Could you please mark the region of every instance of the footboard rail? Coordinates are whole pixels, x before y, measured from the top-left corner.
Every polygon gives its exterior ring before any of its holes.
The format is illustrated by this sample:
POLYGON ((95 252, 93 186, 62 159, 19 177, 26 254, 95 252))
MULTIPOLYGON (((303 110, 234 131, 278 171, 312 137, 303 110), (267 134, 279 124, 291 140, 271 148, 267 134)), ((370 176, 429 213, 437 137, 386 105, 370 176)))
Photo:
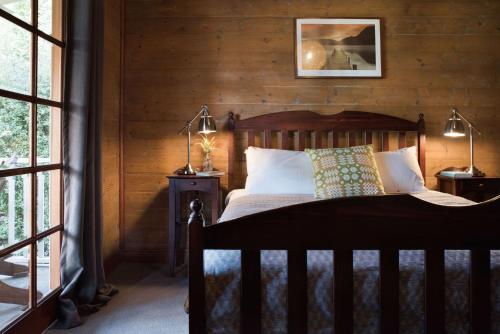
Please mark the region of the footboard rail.
POLYGON ((261 275, 260 250, 287 250, 288 257, 288 333, 307 334, 307 250, 332 250, 334 255, 334 317, 335 334, 353 333, 353 250, 378 250, 380 258, 379 264, 380 276, 380 333, 399 333, 399 250, 417 249, 425 251, 425 323, 426 333, 445 333, 445 250, 470 250, 470 311, 469 320, 471 334, 491 333, 490 270, 490 250, 500 250, 500 196, 487 202, 465 207, 454 207, 434 205, 409 195, 388 195, 371 197, 357 197, 317 201, 271 210, 204 227, 201 201, 196 200, 191 203, 192 210, 189 221, 189 299, 190 303, 189 328, 191 333, 206 333, 204 267, 203 254, 205 249, 232 249, 241 250, 241 333, 261 334, 261 275))

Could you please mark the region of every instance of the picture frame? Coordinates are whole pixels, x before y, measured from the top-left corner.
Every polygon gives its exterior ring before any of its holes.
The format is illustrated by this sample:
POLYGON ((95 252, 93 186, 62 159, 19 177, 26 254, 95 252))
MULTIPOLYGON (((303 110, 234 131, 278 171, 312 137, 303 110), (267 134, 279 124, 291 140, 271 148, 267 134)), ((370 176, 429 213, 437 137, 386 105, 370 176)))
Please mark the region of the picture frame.
POLYGON ((332 78, 353 77, 376 78, 382 78, 381 40, 381 20, 377 18, 295 18, 295 72, 296 78, 332 78))

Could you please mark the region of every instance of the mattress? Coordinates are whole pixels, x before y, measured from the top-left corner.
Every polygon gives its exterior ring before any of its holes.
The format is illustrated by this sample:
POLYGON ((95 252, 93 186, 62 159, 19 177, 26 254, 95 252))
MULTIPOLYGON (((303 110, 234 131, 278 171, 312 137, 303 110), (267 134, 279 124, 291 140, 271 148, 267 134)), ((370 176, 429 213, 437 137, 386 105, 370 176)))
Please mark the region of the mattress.
MULTIPOLYGON (((205 250, 206 302, 207 328, 208 333, 228 334, 239 333, 240 313, 240 250, 205 250)), ((287 333, 287 251, 261 251, 262 319, 262 333, 287 333)), ((354 333, 365 334, 379 333, 379 262, 378 251, 353 251, 354 299, 354 333)), ((313 334, 333 333, 333 259, 333 251, 307 251, 308 285, 308 333, 313 334)), ((400 250, 400 321, 401 333, 424 333, 424 252, 420 250, 400 250)), ((468 332, 468 299, 469 251, 446 250, 445 254, 446 282, 446 322, 447 332, 459 334, 468 332)), ((250 214, 281 207, 315 200, 313 196, 303 195, 249 195, 243 190, 232 191, 227 200, 227 206, 219 221, 226 221, 250 214)), ((491 263, 492 277, 493 333, 500 333, 500 290, 500 252, 492 251, 491 263)), ((433 191, 411 194, 420 199, 441 205, 463 206, 475 203, 459 197, 433 191)))

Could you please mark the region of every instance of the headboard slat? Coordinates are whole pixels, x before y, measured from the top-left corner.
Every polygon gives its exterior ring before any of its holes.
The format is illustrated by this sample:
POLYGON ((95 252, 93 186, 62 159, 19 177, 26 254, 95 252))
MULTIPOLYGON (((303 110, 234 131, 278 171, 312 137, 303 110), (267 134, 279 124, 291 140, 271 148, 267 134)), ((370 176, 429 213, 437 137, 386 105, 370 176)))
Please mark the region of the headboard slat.
POLYGON ((267 148, 271 148, 271 139, 272 141, 271 134, 271 130, 265 130, 264 133, 264 147, 267 148))
POLYGON ((399 132, 399 142, 398 144, 400 149, 406 147, 406 132, 399 132))
POLYGON ((324 148, 323 143, 322 137, 323 133, 322 131, 316 131, 314 132, 315 144, 315 149, 324 148))
POLYGON ((304 131, 300 131, 299 129, 299 150, 302 151, 305 149, 305 144, 306 136, 305 138, 306 132, 304 131))
POLYGON ((332 147, 334 148, 338 148, 339 146, 339 133, 335 131, 332 131, 332 147))
POLYGON ((356 146, 356 133, 351 131, 349 131, 348 133, 347 131, 348 139, 348 145, 349 147, 356 146))
POLYGON ((247 143, 248 143, 248 147, 253 146, 255 146, 255 134, 254 130, 251 129, 247 131, 248 138, 247 143))
POLYGON ((426 159, 425 155, 426 137, 426 133, 425 135, 426 130, 424 118, 424 114, 419 114, 419 119, 417 123, 417 139, 418 157, 418 161, 425 181, 426 159))
POLYGON ((364 136, 365 137, 364 141, 365 145, 369 145, 372 144, 373 140, 372 133, 371 131, 365 131, 364 136))
POLYGON ((288 130, 284 129, 282 129, 281 132, 281 149, 288 150, 289 148, 289 134, 288 130))
POLYGON ((385 151, 389 151, 389 132, 385 131, 383 132, 382 133, 382 150, 385 151))

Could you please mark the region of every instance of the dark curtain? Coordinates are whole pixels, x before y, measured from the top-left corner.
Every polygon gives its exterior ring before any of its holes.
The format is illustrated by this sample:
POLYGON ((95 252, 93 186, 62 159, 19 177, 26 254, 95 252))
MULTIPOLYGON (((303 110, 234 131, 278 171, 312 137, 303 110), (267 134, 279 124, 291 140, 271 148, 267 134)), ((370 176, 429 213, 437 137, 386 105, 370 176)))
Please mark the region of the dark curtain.
POLYGON ((67 1, 67 42, 65 60, 66 67, 64 99, 66 111, 63 133, 64 137, 64 210, 65 226, 61 254, 61 279, 62 291, 59 300, 59 318, 55 328, 70 328, 81 324, 80 315, 98 310, 100 306, 106 303, 114 292, 114 288, 105 283, 102 256, 101 155, 101 91, 103 36, 103 2, 98 0, 67 1))

